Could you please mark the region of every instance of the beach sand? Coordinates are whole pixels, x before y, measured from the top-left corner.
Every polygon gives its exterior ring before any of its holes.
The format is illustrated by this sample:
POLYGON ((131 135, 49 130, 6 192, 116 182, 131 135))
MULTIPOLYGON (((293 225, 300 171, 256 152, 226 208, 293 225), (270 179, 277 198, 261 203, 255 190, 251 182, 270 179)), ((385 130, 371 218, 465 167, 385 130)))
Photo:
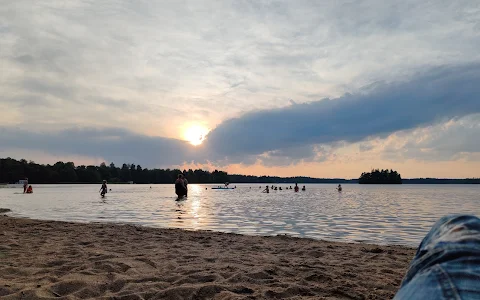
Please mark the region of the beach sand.
POLYGON ((0 298, 5 299, 244 299, 271 299, 280 298, 303 299, 388 299, 393 297, 414 254, 414 249, 398 246, 383 246, 329 242, 282 236, 271 237, 249 236, 214 232, 148 228, 129 225, 99 224, 84 224, 24 219, 0 216, 0 298))

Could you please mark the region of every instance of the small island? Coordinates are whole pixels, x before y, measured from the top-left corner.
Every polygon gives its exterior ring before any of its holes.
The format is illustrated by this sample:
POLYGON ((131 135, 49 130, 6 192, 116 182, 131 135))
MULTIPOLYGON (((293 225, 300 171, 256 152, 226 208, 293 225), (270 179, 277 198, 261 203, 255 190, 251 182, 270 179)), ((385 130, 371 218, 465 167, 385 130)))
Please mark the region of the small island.
POLYGON ((369 172, 365 173, 362 173, 359 179, 359 184, 402 184, 402 179, 400 174, 393 170, 382 170, 376 169, 369 172))

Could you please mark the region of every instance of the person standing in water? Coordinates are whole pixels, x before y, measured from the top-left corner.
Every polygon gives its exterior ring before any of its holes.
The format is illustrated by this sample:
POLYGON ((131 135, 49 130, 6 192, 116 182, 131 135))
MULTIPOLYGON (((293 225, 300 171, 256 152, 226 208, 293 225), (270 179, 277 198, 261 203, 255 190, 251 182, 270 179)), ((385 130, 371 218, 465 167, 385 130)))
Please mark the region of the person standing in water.
POLYGON ((266 189, 262 192, 265 193, 269 193, 269 186, 266 186, 266 189))
POLYGON ((102 197, 105 197, 105 193, 106 194, 108 189, 107 186, 107 181, 105 180, 104 179, 101 187, 100 192, 100 193, 102 197))
POLYGON ((26 193, 28 186, 28 178, 25 178, 23 183, 23 187, 24 189, 23 193, 26 193))
POLYGON ((340 183, 337 188, 338 192, 341 192, 342 191, 342 187, 340 183))
POLYGON ((187 192, 185 185, 184 179, 182 174, 179 174, 178 177, 175 182, 175 192, 179 198, 186 196, 187 192))
POLYGON ((295 183, 295 186, 294 191, 297 192, 299 191, 299 188, 297 183, 295 183))

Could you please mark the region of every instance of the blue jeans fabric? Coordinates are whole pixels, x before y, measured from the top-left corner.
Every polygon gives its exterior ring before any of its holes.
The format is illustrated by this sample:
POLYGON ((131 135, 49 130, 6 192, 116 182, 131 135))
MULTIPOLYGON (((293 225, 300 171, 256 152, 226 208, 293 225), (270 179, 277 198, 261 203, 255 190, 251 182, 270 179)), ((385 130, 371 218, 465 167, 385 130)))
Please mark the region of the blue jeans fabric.
POLYGON ((398 300, 402 299, 480 299, 480 219, 474 216, 464 215, 454 215, 444 217, 437 221, 431 230, 422 241, 398 292, 394 298, 398 300))

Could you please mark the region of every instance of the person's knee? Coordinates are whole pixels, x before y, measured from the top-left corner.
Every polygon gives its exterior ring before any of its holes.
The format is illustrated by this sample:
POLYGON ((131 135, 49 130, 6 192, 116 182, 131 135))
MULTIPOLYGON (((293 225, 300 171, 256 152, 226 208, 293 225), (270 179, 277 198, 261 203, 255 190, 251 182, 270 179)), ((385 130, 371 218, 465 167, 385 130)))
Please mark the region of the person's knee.
MULTIPOLYGON (((448 281, 459 296, 464 295, 470 295, 471 286, 480 280, 480 233, 480 219, 471 215, 450 215, 441 218, 437 221, 420 245, 407 273, 402 283, 401 288, 394 299, 426 299, 422 295, 427 295, 431 292, 425 294, 429 287, 444 287, 440 290, 446 291, 444 286, 445 280, 441 278, 449 278, 448 281)), ((476 296, 480 294, 480 289, 475 289, 476 296)))

